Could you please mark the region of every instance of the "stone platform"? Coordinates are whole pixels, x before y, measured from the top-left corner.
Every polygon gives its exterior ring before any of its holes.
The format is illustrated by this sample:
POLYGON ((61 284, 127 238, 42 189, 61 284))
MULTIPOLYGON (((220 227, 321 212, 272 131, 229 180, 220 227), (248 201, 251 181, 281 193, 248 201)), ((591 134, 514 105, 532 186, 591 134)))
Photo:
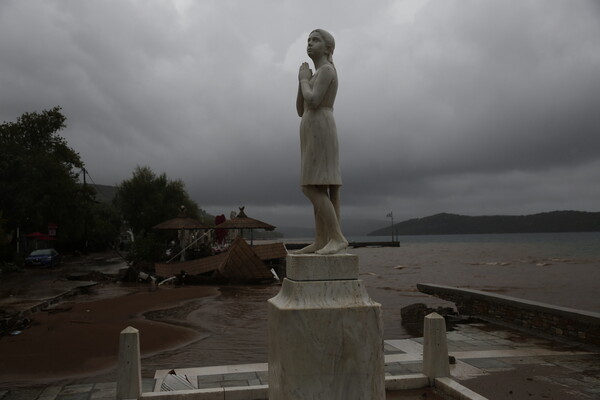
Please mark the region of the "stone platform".
POLYGON ((269 357, 269 399, 274 400, 334 399, 361 400, 366 399, 383 400, 385 396, 383 344, 383 328, 380 305, 370 299, 362 282, 358 278, 358 256, 346 254, 322 256, 312 255, 287 255, 287 276, 278 295, 268 301, 269 357))

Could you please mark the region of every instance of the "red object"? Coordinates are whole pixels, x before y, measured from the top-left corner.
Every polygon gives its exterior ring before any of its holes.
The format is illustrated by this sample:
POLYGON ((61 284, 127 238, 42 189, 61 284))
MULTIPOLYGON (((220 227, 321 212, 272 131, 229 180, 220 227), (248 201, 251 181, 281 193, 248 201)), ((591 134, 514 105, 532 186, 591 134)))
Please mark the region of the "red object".
POLYGON ((53 240, 58 240, 54 237, 52 237, 42 233, 38 232, 34 232, 34 233, 27 234, 24 236, 38 240, 42 240, 46 241, 53 240))
POLYGON ((46 236, 46 235, 39 232, 33 232, 35 233, 30 233, 25 235, 26 237, 30 237, 35 238, 42 237, 46 236))
POLYGON ((217 215, 215 218, 215 226, 217 226, 216 230, 215 228, 216 241, 218 244, 222 244, 225 242, 227 235, 227 231, 224 229, 219 229, 217 225, 221 224, 226 221, 225 215, 221 214, 222 215, 217 215))

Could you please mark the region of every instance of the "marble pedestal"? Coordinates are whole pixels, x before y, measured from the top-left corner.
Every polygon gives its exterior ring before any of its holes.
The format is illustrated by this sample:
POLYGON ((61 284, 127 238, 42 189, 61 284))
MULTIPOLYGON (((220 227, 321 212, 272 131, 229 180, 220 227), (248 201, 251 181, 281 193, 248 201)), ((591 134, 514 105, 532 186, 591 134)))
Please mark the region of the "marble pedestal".
POLYGON ((287 255, 287 276, 278 295, 268 301, 269 357, 269 400, 333 400, 337 399, 352 400, 385 400, 384 363, 381 306, 370 299, 362 282, 358 278, 358 256, 345 254, 323 256, 312 255, 287 255))

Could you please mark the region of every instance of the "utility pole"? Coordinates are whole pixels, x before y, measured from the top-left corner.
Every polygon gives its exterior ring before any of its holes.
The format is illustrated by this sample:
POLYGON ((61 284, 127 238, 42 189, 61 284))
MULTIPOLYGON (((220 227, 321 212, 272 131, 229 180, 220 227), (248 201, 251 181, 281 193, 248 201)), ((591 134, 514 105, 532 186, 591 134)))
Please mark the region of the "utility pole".
MULTIPOLYGON (((88 243, 87 234, 87 225, 88 209, 88 205, 90 204, 86 204, 84 211, 84 216, 83 220, 84 228, 83 236, 84 240, 84 249, 87 254, 87 247, 88 243)), ((83 177, 83 187, 84 197, 87 190, 86 171, 85 167, 82 167, 83 177)))

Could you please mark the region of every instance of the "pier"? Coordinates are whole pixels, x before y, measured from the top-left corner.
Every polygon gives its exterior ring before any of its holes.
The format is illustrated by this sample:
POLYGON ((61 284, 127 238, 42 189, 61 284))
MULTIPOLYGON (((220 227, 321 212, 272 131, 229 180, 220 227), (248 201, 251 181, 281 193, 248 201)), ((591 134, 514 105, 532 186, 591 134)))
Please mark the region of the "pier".
MULTIPOLYGON (((374 241, 372 242, 368 241, 366 242, 350 242, 349 245, 350 248, 373 247, 400 247, 400 241, 374 241)), ((311 243, 304 243, 290 242, 285 244, 286 250, 295 250, 300 249, 309 245, 311 243)))

